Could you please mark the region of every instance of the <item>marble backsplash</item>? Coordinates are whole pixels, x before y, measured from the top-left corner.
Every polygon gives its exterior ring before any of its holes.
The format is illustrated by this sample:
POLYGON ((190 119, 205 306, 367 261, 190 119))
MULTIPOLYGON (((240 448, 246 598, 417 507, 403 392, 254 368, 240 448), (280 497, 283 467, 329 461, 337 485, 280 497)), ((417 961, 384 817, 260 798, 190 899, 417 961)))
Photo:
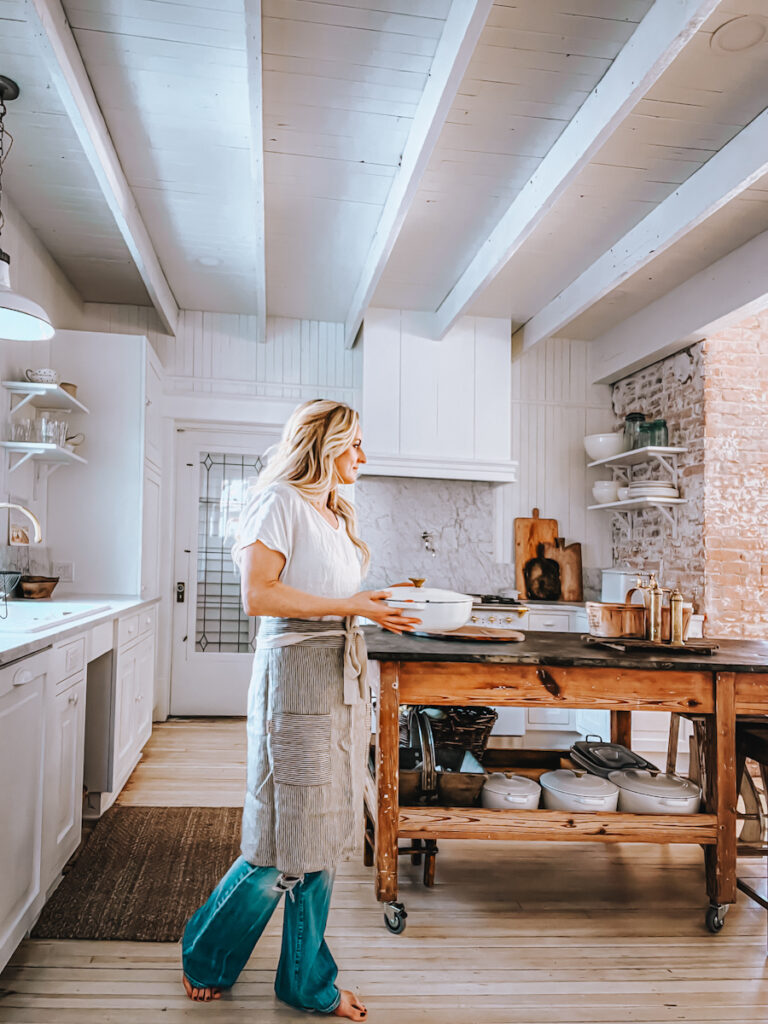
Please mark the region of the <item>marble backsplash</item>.
MULTIPOLYGON (((371 564, 365 584, 367 588, 378 588, 413 576, 424 577, 427 585, 471 593, 502 593, 515 587, 514 563, 497 563, 494 551, 495 519, 495 485, 484 482, 435 480, 370 476, 361 478, 356 485, 354 498, 357 510, 360 534, 371 549, 371 564), (424 542, 423 533, 431 534, 431 541, 424 542), (434 553, 427 549, 428 542, 434 553)), ((599 570, 585 570, 585 596, 590 597, 599 586, 599 570)))

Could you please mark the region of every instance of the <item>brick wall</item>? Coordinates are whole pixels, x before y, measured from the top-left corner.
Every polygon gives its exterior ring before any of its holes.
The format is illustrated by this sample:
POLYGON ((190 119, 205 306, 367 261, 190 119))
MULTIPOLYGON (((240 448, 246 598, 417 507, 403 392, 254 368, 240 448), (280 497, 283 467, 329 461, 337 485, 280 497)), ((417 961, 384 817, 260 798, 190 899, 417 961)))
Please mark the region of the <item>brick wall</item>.
POLYGON ((768 310, 704 341, 705 455, 705 509, 704 514, 705 602, 708 636, 768 638, 768 310))
POLYGON ((689 504, 680 507, 678 537, 674 539, 668 524, 655 512, 645 511, 638 516, 631 540, 615 525, 613 532, 614 564, 627 563, 636 568, 662 566, 664 586, 677 585, 707 616, 707 636, 768 638, 768 389, 768 310, 761 314, 615 383, 613 390, 613 405, 618 421, 631 409, 640 409, 650 416, 666 418, 671 442, 690 449, 681 459, 681 488, 689 504))
MULTIPOLYGON (((668 424, 669 444, 688 448, 688 453, 679 457, 681 490, 689 503, 678 508, 678 536, 673 539, 671 526, 659 511, 650 509, 635 513, 631 538, 616 522, 613 526, 613 550, 614 564, 628 565, 638 569, 661 566, 664 585, 675 585, 698 606, 703 602, 705 582, 705 559, 703 535, 705 468, 704 463, 704 372, 701 343, 636 372, 615 384, 612 395, 613 407, 619 427, 628 411, 641 410, 650 418, 664 418, 668 424)), ((634 468, 633 479, 646 478, 669 479, 662 467, 656 466, 634 468)))

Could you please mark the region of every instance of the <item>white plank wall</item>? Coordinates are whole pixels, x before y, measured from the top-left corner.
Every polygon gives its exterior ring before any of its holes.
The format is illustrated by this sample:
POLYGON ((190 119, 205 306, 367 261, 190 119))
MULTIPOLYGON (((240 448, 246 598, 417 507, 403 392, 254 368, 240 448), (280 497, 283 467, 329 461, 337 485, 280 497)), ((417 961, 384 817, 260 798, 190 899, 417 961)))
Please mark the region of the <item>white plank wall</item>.
POLYGON ((128 330, 146 334, 164 364, 166 393, 280 398, 299 401, 317 397, 327 397, 358 404, 362 379, 362 358, 359 349, 347 350, 344 345, 343 324, 275 317, 267 319, 267 345, 256 344, 256 316, 182 310, 176 338, 163 334, 152 310, 140 307, 88 304, 89 328, 124 332, 128 330))
MULTIPOLYGON (((583 561, 586 567, 611 566, 610 524, 607 512, 587 512, 587 505, 593 503, 591 491, 594 480, 603 474, 588 469, 583 443, 584 434, 613 429, 609 386, 591 384, 588 369, 588 342, 552 339, 523 355, 517 345, 512 354, 512 404, 511 421, 512 457, 519 462, 519 481, 508 490, 507 515, 529 517, 533 508, 538 506, 542 517, 557 518, 561 534, 571 541, 582 541, 583 561)), ((506 523, 505 530, 511 530, 511 523, 506 523)))

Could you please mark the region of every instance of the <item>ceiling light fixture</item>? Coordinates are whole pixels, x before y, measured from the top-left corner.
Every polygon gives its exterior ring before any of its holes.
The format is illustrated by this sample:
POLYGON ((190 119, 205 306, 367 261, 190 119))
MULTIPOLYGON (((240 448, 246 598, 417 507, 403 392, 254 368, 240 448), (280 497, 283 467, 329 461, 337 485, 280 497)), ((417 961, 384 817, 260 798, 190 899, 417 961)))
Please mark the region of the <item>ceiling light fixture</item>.
MULTIPOLYGON (((55 334, 50 319, 45 311, 40 305, 12 290, 10 284, 10 256, 0 248, 0 338, 17 341, 33 341, 50 339, 55 334)), ((4 121, 6 110, 6 102, 16 99, 19 94, 19 87, 12 79, 0 75, 0 234, 4 225, 4 220, 1 207, 2 199, 2 177, 3 167, 13 142, 12 136, 5 130, 4 121), (6 147, 6 139, 11 140, 6 147)))

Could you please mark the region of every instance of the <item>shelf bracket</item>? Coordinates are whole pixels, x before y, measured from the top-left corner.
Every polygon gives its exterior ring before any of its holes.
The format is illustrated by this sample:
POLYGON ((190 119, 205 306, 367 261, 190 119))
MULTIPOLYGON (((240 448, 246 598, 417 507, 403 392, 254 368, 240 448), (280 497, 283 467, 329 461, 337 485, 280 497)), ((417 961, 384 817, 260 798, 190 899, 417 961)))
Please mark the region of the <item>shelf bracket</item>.
POLYGON ((38 479, 42 482, 47 481, 50 476, 64 464, 62 463, 49 463, 41 462, 38 463, 37 472, 38 479))
POLYGON ((11 455, 9 462, 9 474, 14 472, 21 466, 34 456, 35 452, 27 452, 19 457, 16 461, 13 461, 13 456, 11 455))
POLYGON ((672 508, 659 504, 654 504, 653 507, 659 511, 671 526, 673 539, 677 539, 678 525, 678 510, 677 506, 672 506, 672 508))
POLYGON ((628 511, 627 512, 623 512, 611 509, 613 518, 618 521, 619 527, 626 536, 627 540, 631 539, 632 533, 632 524, 631 519, 632 513, 628 511))
POLYGON ((21 400, 12 405, 11 412, 14 413, 23 407, 33 399, 34 393, 30 392, 25 395, 21 400))
POLYGON ((669 474, 675 487, 678 485, 678 477, 677 458, 676 456, 672 456, 669 461, 662 455, 657 454, 652 457, 669 473, 669 474))

